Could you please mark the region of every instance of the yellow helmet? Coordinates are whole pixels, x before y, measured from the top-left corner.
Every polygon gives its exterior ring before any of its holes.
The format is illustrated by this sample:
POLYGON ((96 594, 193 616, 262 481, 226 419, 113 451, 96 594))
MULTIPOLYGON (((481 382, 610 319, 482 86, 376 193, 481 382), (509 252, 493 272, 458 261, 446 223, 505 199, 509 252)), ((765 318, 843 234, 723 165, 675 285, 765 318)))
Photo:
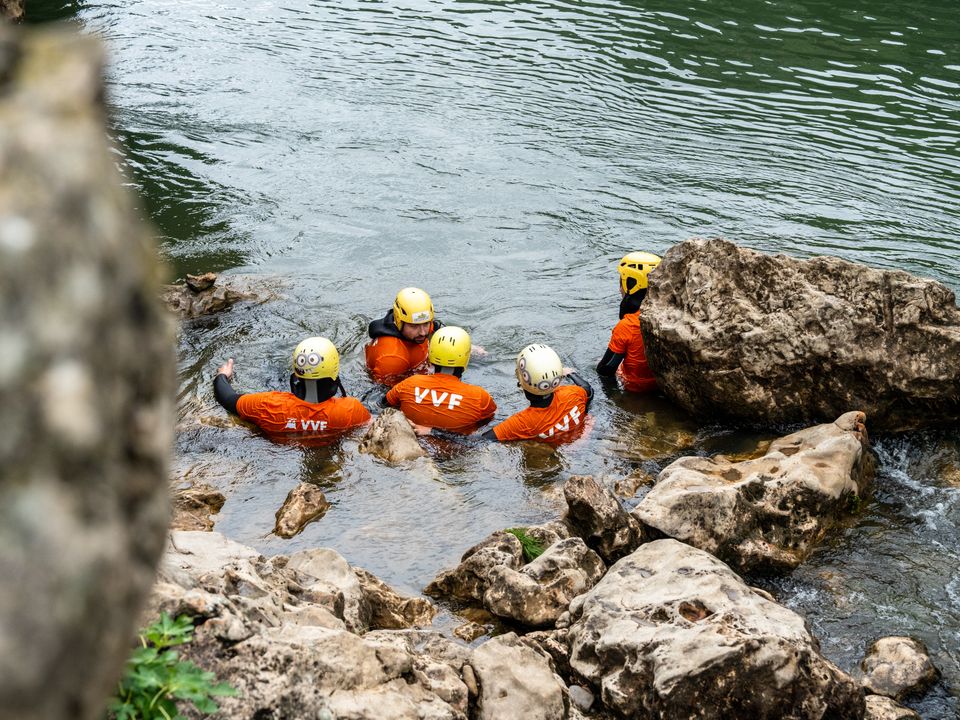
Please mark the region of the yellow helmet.
POLYGON ((402 329, 402 323, 418 324, 431 321, 434 317, 434 310, 430 296, 424 291, 418 288, 410 287, 399 290, 394 303, 394 320, 398 329, 402 329))
POLYGON ((293 369, 296 376, 303 379, 337 378, 339 371, 339 354, 332 342, 324 337, 312 337, 304 340, 294 349, 293 360, 293 369))
POLYGON ((430 340, 428 357, 431 364, 443 367, 459 367, 466 368, 470 358, 471 348, 471 337, 462 327, 448 326, 440 329, 434 333, 430 340))
POLYGON ((621 260, 618 267, 621 289, 625 294, 629 295, 648 287, 648 274, 661 263, 661 258, 651 253, 643 252, 632 252, 624 256, 621 260), (630 279, 636 281, 631 284, 630 279))
POLYGON ((562 380, 563 364, 556 352, 544 344, 531 344, 522 350, 519 354, 516 361, 516 375, 523 389, 535 395, 545 396, 554 392, 562 380))

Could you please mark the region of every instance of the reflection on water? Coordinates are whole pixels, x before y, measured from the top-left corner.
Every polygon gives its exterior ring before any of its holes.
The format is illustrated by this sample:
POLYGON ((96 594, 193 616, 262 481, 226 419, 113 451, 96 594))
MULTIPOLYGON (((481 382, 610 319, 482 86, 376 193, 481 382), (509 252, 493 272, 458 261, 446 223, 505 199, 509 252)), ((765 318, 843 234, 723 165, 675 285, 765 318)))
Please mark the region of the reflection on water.
MULTIPOLYGON (((210 393, 211 372, 227 356, 237 357, 240 390, 284 389, 290 351, 303 336, 327 334, 341 350, 344 382, 355 395, 370 389, 361 361, 367 320, 384 313, 398 288, 416 284, 431 292, 441 319, 465 326, 491 356, 471 364, 469 379, 492 392, 504 417, 524 406, 512 376, 513 357, 528 342, 547 342, 589 379, 617 318, 613 263, 627 250, 661 251, 689 235, 722 235, 761 250, 805 256, 822 252, 928 276, 960 289, 960 37, 955 0, 913 2, 714 0, 708 3, 546 0, 371 3, 354 0, 280 6, 268 3, 207 4, 154 0, 53 3, 31 0, 33 18, 74 16, 111 45, 109 100, 131 180, 141 189, 178 274, 242 265, 247 272, 290 280, 283 298, 186 327, 180 337, 178 473, 194 467, 228 495, 216 529, 270 553, 328 544, 405 591, 414 592, 491 530, 543 521, 560 511, 554 488, 572 473, 590 473, 611 484, 629 475, 654 474, 680 453, 750 455, 771 435, 716 427, 711 418, 687 418, 657 400, 597 388, 594 432, 582 443, 556 451, 486 445, 462 451, 443 447, 407 468, 391 468, 357 452, 354 439, 329 452, 273 445, 241 425, 190 420, 221 415, 210 393), (300 479, 322 483, 333 508, 291 541, 272 537, 273 514, 300 479)), ((959 686, 957 442, 946 432, 880 440, 881 475, 858 523, 837 533, 803 568, 772 583, 782 599, 810 619, 828 655, 849 670, 871 638, 908 631, 927 641, 950 686, 959 686)), ((957 702, 941 688, 919 705, 926 718, 956 714, 957 702)))

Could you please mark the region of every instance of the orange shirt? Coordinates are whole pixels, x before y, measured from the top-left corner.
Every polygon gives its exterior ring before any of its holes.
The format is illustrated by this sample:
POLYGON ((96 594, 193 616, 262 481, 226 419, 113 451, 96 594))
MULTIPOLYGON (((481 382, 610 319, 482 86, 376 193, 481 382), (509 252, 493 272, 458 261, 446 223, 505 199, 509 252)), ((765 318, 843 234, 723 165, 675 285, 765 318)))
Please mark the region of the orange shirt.
POLYGON ((240 395, 237 404, 237 412, 242 418, 252 421, 266 433, 278 438, 333 438, 349 429, 367 422, 372 416, 356 397, 332 397, 321 403, 311 403, 301 400, 291 393, 274 391, 240 395))
POLYGON ((550 406, 541 408, 529 407, 511 416, 493 428, 494 433, 500 442, 516 440, 537 439, 551 444, 559 444, 573 441, 582 433, 586 417, 587 393, 585 389, 575 385, 561 385, 554 393, 550 406))
POLYGON ((414 423, 464 434, 474 431, 479 425, 493 417, 497 406, 486 390, 474 385, 467 384, 455 376, 443 373, 428 375, 415 375, 394 386, 386 395, 387 403, 398 408, 414 423))
POLYGON ((611 352, 624 355, 624 359, 617 371, 622 380, 624 389, 634 392, 646 392, 656 389, 656 380, 649 367, 646 357, 640 326, 639 312, 625 315, 613 329, 608 347, 611 352))
POLYGON ((427 362, 429 345, 429 340, 419 343, 391 336, 380 336, 370 341, 365 347, 365 354, 367 366, 376 382, 391 385, 412 374, 425 371, 430 367, 427 362))

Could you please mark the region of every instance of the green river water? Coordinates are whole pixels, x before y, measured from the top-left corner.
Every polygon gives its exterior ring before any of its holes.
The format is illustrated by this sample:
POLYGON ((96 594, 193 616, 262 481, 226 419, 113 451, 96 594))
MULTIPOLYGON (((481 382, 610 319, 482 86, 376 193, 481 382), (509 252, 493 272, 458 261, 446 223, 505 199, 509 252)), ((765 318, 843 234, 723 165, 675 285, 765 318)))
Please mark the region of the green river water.
MULTIPOLYGON (((341 350, 343 380, 354 394, 368 390, 362 352, 367 320, 384 312, 400 286, 419 285, 432 294, 442 320, 467 327, 490 356, 472 363, 466 378, 490 389, 505 416, 524 405, 512 377, 513 357, 529 341, 547 341, 589 378, 618 315, 614 263, 626 250, 660 251, 690 236, 722 236, 756 249, 802 256, 831 254, 883 268, 902 268, 960 290, 960 7, 955 0, 855 0, 443 1, 315 0, 311 2, 131 0, 29 3, 31 22, 70 19, 105 37, 109 50, 108 89, 119 159, 157 231, 175 277, 206 270, 246 273, 279 288, 275 299, 184 326, 179 336, 179 422, 173 472, 179 477, 214 484, 228 497, 215 529, 270 554, 327 544, 400 589, 414 593, 491 530, 551 519, 562 506, 555 488, 574 472, 613 479, 637 472, 655 473, 679 455, 751 450, 762 437, 723 427, 708 417, 686 417, 662 400, 598 391, 595 431, 587 441, 556 453, 521 447, 437 448, 435 458, 393 469, 357 453, 355 439, 328 450, 278 446, 229 421, 212 398, 211 381, 216 365, 233 355, 240 390, 284 389, 291 350, 306 335, 327 334, 341 350), (300 480, 321 484, 334 507, 289 542, 270 535, 277 507, 300 480)), ((945 678, 926 697, 908 702, 926 718, 957 718, 960 669, 960 440, 956 427, 898 437, 874 437, 881 464, 874 492, 850 526, 836 531, 804 566, 786 577, 753 578, 807 618, 828 657, 850 671, 871 640, 886 634, 910 634, 925 640, 945 678)), ((447 630, 460 622, 448 609, 437 623, 447 630)))

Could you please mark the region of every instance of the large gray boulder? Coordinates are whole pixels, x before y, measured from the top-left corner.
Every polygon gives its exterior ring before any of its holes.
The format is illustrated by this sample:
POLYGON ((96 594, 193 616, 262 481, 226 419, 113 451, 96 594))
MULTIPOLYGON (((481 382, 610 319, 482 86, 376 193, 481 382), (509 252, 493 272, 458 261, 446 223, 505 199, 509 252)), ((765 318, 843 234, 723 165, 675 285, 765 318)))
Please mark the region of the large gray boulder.
POLYGON ((593 589, 571 602, 570 664, 574 671, 595 685, 605 706, 627 717, 696 718, 723 720, 807 720, 861 718, 864 711, 863 692, 854 680, 823 658, 800 616, 753 591, 723 563, 707 553, 667 538, 648 543, 615 564, 593 589))
POLYGON ((670 537, 703 549, 740 570, 793 568, 803 562, 826 531, 839 519, 845 517, 869 488, 876 464, 868 441, 862 413, 852 411, 829 423, 808 428, 773 441, 763 457, 734 463, 723 458, 685 457, 663 469, 655 486, 634 509, 634 515, 644 524, 670 537))
POLYGON ((22 34, 0 25, 0 383, 0 611, 0 704, 4 716, 27 720, 46 718, 99 718, 130 650, 138 614, 152 582, 156 562, 162 550, 169 512, 166 470, 173 426, 174 360, 172 327, 157 299, 160 271, 152 241, 116 168, 116 157, 108 145, 103 99, 102 49, 95 39, 51 32, 22 34))
POLYGON ((730 418, 750 422, 782 423, 830 420, 852 408, 865 411, 875 430, 894 431, 960 421, 960 315, 953 292, 941 284, 900 271, 882 271, 828 256, 802 260, 782 255, 770 256, 720 240, 690 240, 670 249, 651 278, 651 287, 640 316, 649 363, 665 393, 697 416, 730 418))

